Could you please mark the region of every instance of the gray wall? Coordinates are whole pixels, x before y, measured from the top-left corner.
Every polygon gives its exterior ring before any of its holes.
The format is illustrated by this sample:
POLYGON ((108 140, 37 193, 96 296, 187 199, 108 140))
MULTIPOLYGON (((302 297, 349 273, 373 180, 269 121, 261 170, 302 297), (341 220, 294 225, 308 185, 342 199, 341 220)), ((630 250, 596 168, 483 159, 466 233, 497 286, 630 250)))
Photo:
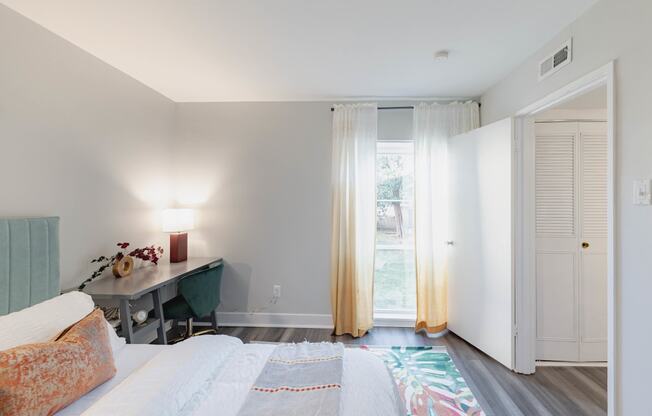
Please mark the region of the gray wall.
POLYGON ((136 244, 163 242, 167 239, 159 230, 156 208, 167 204, 167 190, 174 103, 4 6, 0 6, 0 216, 60 216, 62 289, 75 286, 83 280, 89 270, 90 258, 116 250, 114 242, 126 240, 136 244))
POLYGON ((242 312, 330 314, 330 200, 331 116, 328 103, 198 103, 178 105, 178 136, 175 153, 178 199, 184 205, 192 204, 198 208, 198 227, 190 236, 190 250, 192 254, 219 254, 227 260, 223 284, 223 311, 242 312), (282 285, 282 296, 276 305, 270 304, 273 284, 282 285))
POLYGON ((601 0, 583 16, 563 31, 545 47, 525 62, 504 80, 486 92, 482 98, 482 117, 485 124, 513 114, 521 108, 612 60, 616 59, 616 251, 616 280, 617 370, 616 379, 619 395, 616 403, 618 415, 652 414, 652 401, 640 399, 649 396, 652 363, 649 359, 652 332, 649 320, 650 294, 652 290, 652 257, 648 253, 652 243, 652 207, 633 206, 631 202, 632 181, 637 178, 652 178, 652 121, 650 106, 652 95, 652 48, 649 43, 652 38, 652 2, 648 0, 601 0), (537 82, 537 65, 540 59, 570 36, 574 38, 574 63, 541 83, 537 82))

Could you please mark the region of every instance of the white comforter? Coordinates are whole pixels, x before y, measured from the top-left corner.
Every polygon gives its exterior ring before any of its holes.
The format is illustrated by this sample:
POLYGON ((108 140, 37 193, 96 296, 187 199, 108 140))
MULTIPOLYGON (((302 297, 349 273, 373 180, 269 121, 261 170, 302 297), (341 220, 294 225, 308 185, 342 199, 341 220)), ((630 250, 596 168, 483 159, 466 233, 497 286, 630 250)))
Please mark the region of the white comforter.
MULTIPOLYGON (((274 346, 267 344, 243 344, 239 339, 226 336, 200 336, 163 349, 150 360, 89 407, 82 415, 87 416, 131 415, 144 416, 187 415, 236 416, 251 386, 262 369, 274 346)), ((345 416, 400 416, 402 407, 393 382, 384 364, 377 357, 363 350, 347 349, 344 356, 343 388, 340 415, 345 416)))

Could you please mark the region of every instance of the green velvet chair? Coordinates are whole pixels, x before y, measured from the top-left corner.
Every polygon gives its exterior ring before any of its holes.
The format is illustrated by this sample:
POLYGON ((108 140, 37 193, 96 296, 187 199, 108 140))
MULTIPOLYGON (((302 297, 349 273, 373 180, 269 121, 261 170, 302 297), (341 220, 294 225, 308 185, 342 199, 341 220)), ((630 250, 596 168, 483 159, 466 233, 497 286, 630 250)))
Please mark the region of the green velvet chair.
POLYGON ((163 304, 163 312, 165 319, 172 319, 175 323, 180 320, 186 320, 186 333, 180 338, 169 341, 172 343, 180 341, 196 335, 201 335, 207 333, 217 333, 218 325, 217 327, 216 309, 220 303, 220 286, 224 267, 221 263, 220 265, 206 270, 201 271, 186 277, 181 280, 178 285, 178 291, 179 295, 168 301, 163 304), (193 333, 193 320, 202 318, 210 316, 211 324, 211 329, 193 333))

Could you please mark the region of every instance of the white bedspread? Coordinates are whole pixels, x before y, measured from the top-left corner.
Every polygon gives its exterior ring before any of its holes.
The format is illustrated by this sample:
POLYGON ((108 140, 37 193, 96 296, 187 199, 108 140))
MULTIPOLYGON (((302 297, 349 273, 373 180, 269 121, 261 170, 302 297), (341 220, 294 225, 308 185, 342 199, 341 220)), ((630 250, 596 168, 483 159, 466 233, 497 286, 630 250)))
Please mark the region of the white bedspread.
MULTIPOLYGON (((161 347, 158 353, 87 408, 83 416, 123 415, 154 416, 164 415, 213 416, 235 416, 242 405, 249 390, 275 345, 263 344, 244 344, 236 338, 225 336, 199 336, 169 347, 161 347)), ((401 414, 402 407, 393 382, 384 364, 377 357, 363 350, 347 349, 344 356, 344 364, 341 412, 342 416, 396 416, 401 414)), ((80 414, 67 412, 64 408, 65 415, 80 414)))

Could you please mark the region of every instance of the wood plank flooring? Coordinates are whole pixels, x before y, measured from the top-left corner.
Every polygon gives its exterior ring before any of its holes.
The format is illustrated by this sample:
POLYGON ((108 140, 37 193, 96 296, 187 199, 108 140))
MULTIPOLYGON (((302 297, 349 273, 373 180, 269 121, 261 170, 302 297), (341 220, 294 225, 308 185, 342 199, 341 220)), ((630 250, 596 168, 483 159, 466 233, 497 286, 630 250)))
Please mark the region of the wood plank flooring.
POLYGON ((503 366, 452 333, 433 339, 414 333, 410 328, 375 328, 363 338, 355 339, 349 336, 333 337, 329 329, 261 328, 223 327, 220 333, 237 337, 246 342, 256 341, 277 342, 301 342, 305 340, 312 342, 333 341, 349 344, 387 345, 439 345, 447 347, 449 353, 487 415, 506 416, 595 416, 606 415, 607 401, 607 369, 596 367, 539 367, 534 375, 519 375, 510 371, 503 366))

